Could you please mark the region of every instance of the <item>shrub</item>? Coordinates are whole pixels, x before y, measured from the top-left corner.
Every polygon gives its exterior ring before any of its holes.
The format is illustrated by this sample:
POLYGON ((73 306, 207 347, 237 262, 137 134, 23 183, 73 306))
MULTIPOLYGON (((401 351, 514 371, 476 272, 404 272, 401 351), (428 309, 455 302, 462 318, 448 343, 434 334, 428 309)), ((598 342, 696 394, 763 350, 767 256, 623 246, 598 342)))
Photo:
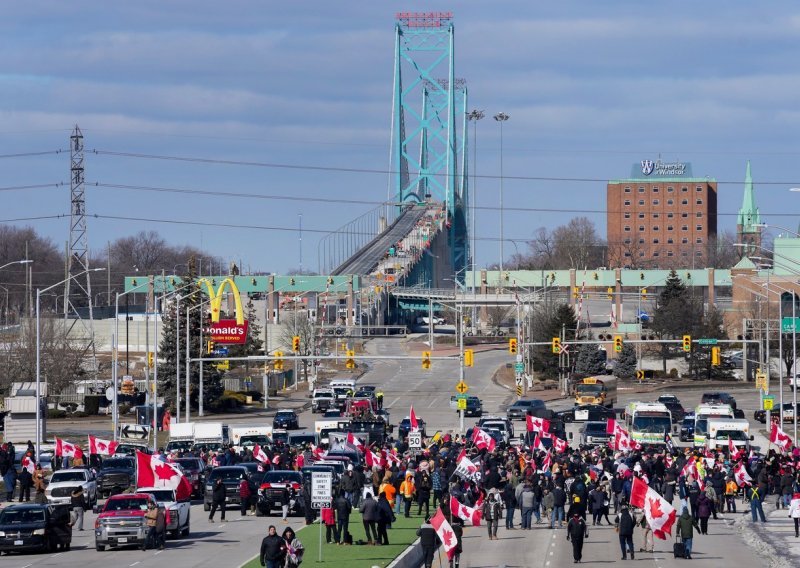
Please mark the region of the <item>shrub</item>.
POLYGON ((132 406, 128 404, 121 404, 118 411, 120 415, 128 414, 131 410, 132 406))
POLYGON ((77 411, 73 413, 72 412, 71 417, 78 418, 85 418, 89 416, 89 414, 83 411, 77 411))
POLYGON ((48 419, 58 419, 66 417, 67 414, 65 410, 48 408, 47 415, 48 419))
POLYGON ((669 377, 675 379, 673 378, 678 378, 679 374, 677 368, 671 368, 669 371, 669 377))
POLYGON ((246 396, 250 396, 254 402, 259 402, 263 399, 263 394, 261 391, 251 390, 247 391, 239 391, 238 395, 239 394, 246 396))

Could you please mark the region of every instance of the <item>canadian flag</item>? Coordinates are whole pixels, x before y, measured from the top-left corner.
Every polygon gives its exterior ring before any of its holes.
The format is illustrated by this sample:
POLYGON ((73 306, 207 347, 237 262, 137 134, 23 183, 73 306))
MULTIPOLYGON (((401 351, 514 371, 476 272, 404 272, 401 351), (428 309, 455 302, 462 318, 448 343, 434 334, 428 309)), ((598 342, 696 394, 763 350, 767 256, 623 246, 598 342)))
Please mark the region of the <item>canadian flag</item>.
POLYGON ((178 466, 168 463, 162 461, 153 456, 136 451, 137 463, 137 476, 136 483, 137 487, 166 487, 175 490, 177 499, 180 500, 190 498, 192 490, 190 483, 184 476, 178 466))
POLYGON ((561 439, 554 435, 552 438, 554 450, 558 453, 563 453, 567 451, 569 446, 567 442, 561 439))
POLYGON ((321 460, 325 458, 327 454, 327 452, 325 452, 319 447, 313 444, 311 446, 313 458, 315 460, 321 460))
POLYGON ((546 419, 531 416, 527 414, 526 418, 527 432, 549 432, 550 421, 546 419))
POLYGON ((413 408, 413 403, 410 408, 409 418, 410 422, 411 430, 414 431, 418 431, 419 429, 418 420, 413 408))
POLYGON ((364 446, 362 442, 355 436, 354 436, 352 432, 348 432, 347 437, 346 443, 354 447, 363 453, 364 451, 364 446))
POLYGON ((728 443, 729 454, 732 459, 733 456, 736 452, 736 448, 734 443, 732 437, 729 436, 728 443))
POLYGON ((616 436, 619 432, 624 430, 615 419, 607 419, 607 433, 616 436))
POLYGON ((34 474, 35 466, 33 460, 29 456, 25 455, 21 460, 21 464, 22 468, 27 469, 30 474, 34 474))
POLYGON ((534 450, 543 451, 548 451, 548 450, 544 445, 542 442, 542 435, 546 433, 544 433, 540 432, 535 438, 534 440, 533 447, 534 450))
POLYGON ((382 455, 384 459, 385 459, 387 463, 391 463, 399 465, 401 462, 400 458, 398 458, 394 450, 389 451, 381 450, 382 455))
POLYGON ((454 556, 457 543, 457 539, 450 524, 447 521, 442 512, 441 508, 438 508, 436 514, 432 517, 430 521, 443 545, 448 557, 448 560, 454 556))
POLYGON ((373 452, 368 448, 364 450, 365 454, 365 460, 366 464, 370 469, 374 466, 382 467, 382 461, 380 455, 373 452))
POLYGON ((472 508, 467 506, 459 502, 455 497, 451 496, 450 499, 450 508, 452 516, 457 517, 468 523, 472 526, 480 526, 482 515, 481 511, 478 507, 472 508))
POLYGON ((93 454, 110 456, 114 455, 119 444, 118 442, 105 440, 94 437, 96 436, 88 435, 89 447, 89 453, 93 454))
POLYGON ((57 456, 79 458, 83 457, 83 451, 79 447, 75 445, 58 438, 55 438, 56 445, 55 454, 57 456))
POLYGON ((657 493, 656 491, 648 486, 646 482, 638 478, 634 478, 631 488, 630 504, 643 510, 655 537, 666 541, 666 535, 671 535, 672 527, 676 519, 676 511, 674 507, 657 493))
POLYGON ((495 440, 487 433, 480 428, 477 427, 473 429, 472 442, 480 449, 486 448, 488 452, 493 452, 495 448, 496 444, 495 440))
POLYGON ((544 472, 549 471, 552 466, 551 454, 548 450, 542 462, 541 470, 544 472))
POLYGON ((257 460, 263 463, 269 463, 269 458, 260 445, 256 444, 253 448, 253 457, 257 460))
POLYGON ((779 447, 782 451, 787 452, 790 450, 793 444, 790 436, 783 431, 777 423, 773 423, 770 435, 770 443, 779 447))
POLYGON ((741 487, 745 485, 751 485, 752 479, 746 470, 746 466, 742 463, 738 463, 740 464, 734 468, 734 478, 737 484, 741 487))

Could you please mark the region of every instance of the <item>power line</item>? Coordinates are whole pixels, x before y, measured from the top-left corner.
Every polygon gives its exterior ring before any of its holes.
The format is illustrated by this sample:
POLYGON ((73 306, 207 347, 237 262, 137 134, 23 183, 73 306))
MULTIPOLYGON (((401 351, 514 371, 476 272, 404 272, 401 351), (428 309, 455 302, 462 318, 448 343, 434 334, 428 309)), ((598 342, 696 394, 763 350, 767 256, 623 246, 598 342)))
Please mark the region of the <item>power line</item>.
POLYGON ((63 152, 63 150, 59 149, 57 150, 42 151, 36 152, 32 152, 9 154, 0 154, 0 159, 9 158, 13 158, 28 157, 48 155, 54 154, 58 154, 63 152))
POLYGON ((40 184, 28 185, 14 186, 0 187, 0 191, 11 191, 22 190, 51 188, 56 188, 61 187, 66 184, 62 182, 56 182, 58 183, 40 184))

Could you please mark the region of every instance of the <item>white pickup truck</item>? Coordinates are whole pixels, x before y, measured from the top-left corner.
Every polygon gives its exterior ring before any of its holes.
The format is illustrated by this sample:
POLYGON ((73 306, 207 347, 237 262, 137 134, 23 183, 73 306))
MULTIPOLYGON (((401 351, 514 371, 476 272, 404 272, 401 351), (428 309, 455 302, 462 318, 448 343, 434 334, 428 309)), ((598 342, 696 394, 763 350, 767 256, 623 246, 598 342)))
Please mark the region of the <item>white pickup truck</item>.
POLYGON ((95 476, 92 470, 81 468, 73 468, 56 471, 52 476, 46 489, 45 494, 48 504, 55 505, 62 505, 71 503, 71 494, 78 486, 82 486, 87 507, 93 507, 97 502, 97 485, 95 476))
POLYGON ((191 504, 189 500, 182 501, 178 501, 174 490, 163 487, 144 487, 137 489, 136 493, 143 494, 149 494, 153 496, 160 507, 163 507, 169 511, 169 520, 166 529, 175 539, 181 536, 187 536, 190 531, 190 508, 191 504))

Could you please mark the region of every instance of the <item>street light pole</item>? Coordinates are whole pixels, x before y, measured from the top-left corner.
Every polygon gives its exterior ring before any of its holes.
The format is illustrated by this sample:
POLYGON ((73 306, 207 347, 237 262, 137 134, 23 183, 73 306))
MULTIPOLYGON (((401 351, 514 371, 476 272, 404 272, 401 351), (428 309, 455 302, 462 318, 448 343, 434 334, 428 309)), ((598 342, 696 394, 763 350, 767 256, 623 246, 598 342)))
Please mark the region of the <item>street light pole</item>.
MULTIPOLYGON (((477 122, 485 117, 485 113, 481 110, 474 109, 467 114, 467 119, 473 123, 473 170, 471 191, 472 211, 471 227, 472 239, 472 246, 471 250, 472 256, 473 284, 473 291, 476 287, 476 273, 477 269, 476 254, 476 223, 477 201, 477 122)), ((475 326, 475 309, 473 306, 472 325, 475 326)))
MULTIPOLYGON (((42 289, 37 288, 36 295, 36 318, 35 322, 36 332, 36 433, 35 462, 39 463, 42 433, 41 430, 41 364, 40 331, 40 300, 43 293, 63 284, 69 280, 83 275, 89 272, 95 272, 104 271, 106 268, 95 268, 80 272, 46 288, 42 289)), ((9 264, 17 264, 28 263, 22 261, 9 264)))
POLYGON ((504 206, 503 202, 504 184, 503 139, 503 123, 511 117, 503 111, 493 116, 496 121, 500 123, 500 191, 499 196, 500 218, 500 263, 499 261, 500 272, 499 285, 501 293, 502 291, 502 286, 504 266, 504 206))

